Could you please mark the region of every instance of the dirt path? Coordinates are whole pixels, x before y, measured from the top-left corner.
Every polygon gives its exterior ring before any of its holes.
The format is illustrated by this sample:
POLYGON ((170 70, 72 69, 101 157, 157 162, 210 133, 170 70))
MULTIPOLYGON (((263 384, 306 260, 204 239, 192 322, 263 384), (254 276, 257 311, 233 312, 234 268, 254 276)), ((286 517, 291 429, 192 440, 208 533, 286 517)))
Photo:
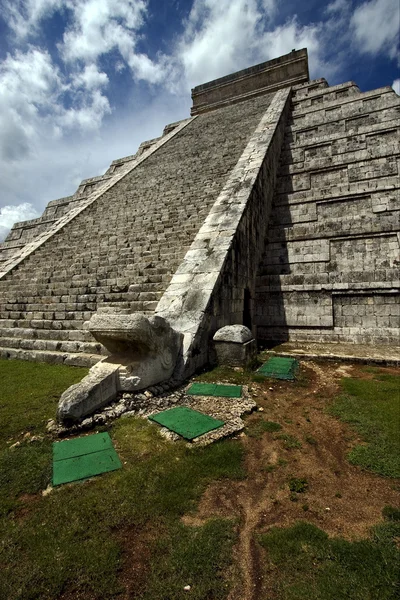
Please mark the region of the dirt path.
POLYGON ((282 431, 275 433, 265 433, 256 438, 242 433, 241 438, 246 450, 247 479, 238 482, 220 481, 210 486, 202 497, 197 514, 184 517, 185 524, 199 525, 209 518, 218 516, 238 519, 239 540, 234 552, 236 584, 228 600, 263 600, 271 597, 268 593, 268 583, 263 576, 263 551, 257 542, 257 535, 274 526, 286 527, 303 518, 320 527, 330 535, 339 535, 348 539, 367 537, 370 527, 380 521, 382 508, 388 504, 397 505, 399 495, 393 488, 393 482, 363 471, 347 462, 346 454, 357 439, 348 426, 325 413, 325 409, 331 398, 339 393, 339 380, 344 376, 368 377, 358 365, 302 363, 302 375, 296 383, 282 382, 252 385, 252 392, 263 410, 248 417, 249 431, 262 419, 281 423, 282 431), (308 487, 305 493, 291 495, 287 482, 293 477, 306 479, 308 487))

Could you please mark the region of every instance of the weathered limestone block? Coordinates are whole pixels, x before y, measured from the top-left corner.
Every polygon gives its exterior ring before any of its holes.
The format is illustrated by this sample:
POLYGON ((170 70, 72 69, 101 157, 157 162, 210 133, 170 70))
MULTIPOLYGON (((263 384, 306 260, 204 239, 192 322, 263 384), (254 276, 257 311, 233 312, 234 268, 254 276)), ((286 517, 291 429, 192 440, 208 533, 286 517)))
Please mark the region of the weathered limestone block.
POLYGON ((92 367, 88 375, 80 382, 69 387, 62 395, 59 402, 57 413, 58 420, 62 422, 72 422, 77 421, 101 408, 114 399, 118 390, 118 371, 119 365, 106 362, 100 362, 92 367))
POLYGON ((113 355, 95 365, 81 382, 70 387, 61 397, 58 409, 58 420, 66 422, 79 420, 99 409, 114 399, 118 391, 139 391, 168 379, 172 376, 182 344, 182 335, 175 331, 162 317, 156 316, 147 317, 142 314, 99 313, 94 315, 89 323, 89 330, 113 355))
POLYGON ((165 319, 156 315, 148 317, 142 314, 134 314, 128 315, 120 314, 98 313, 93 316, 89 322, 89 330, 95 338, 103 344, 112 354, 112 361, 120 361, 119 380, 120 389, 130 391, 139 390, 158 383, 171 377, 180 351, 182 335, 173 329, 165 319))
POLYGON ((213 338, 217 356, 218 364, 234 366, 245 366, 256 354, 257 348, 256 341, 253 337, 252 333, 248 328, 243 325, 231 325, 220 328, 215 334, 213 338))

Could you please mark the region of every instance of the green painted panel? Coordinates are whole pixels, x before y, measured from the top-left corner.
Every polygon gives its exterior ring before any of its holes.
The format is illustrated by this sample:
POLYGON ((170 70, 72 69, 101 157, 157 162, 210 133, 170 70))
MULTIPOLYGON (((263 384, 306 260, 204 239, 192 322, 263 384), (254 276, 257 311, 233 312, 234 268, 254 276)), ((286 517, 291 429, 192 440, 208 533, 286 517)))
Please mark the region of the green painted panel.
POLYGON ((100 451, 111 448, 113 448, 112 442, 109 434, 105 432, 62 441, 53 443, 53 460, 56 461, 67 459, 100 451))
POLYGON ((233 397, 237 398, 241 397, 242 391, 242 386, 230 385, 215 384, 205 383, 193 383, 188 390, 186 394, 193 395, 200 395, 220 397, 233 397))
POLYGON ((122 465, 114 448, 108 448, 108 449, 88 454, 62 460, 55 461, 53 464, 53 486, 89 478, 107 472, 119 469, 122 465))
POLYGON ((166 427, 172 431, 185 438, 190 440, 222 426, 224 422, 199 412, 187 407, 177 407, 161 412, 155 415, 150 416, 149 419, 161 425, 166 427))
POLYGON ((298 360, 288 357, 272 357, 258 369, 257 373, 262 375, 268 377, 279 379, 291 380, 295 379, 295 374, 298 367, 298 360))
POLYGON ((187 394, 192 395, 207 395, 211 396, 214 395, 215 387, 216 389, 216 384, 210 383, 212 384, 206 383, 193 383, 187 391, 187 394))
POLYGON ((242 394, 242 386, 232 385, 227 385, 217 384, 216 389, 213 395, 216 396, 221 397, 225 397, 240 398, 242 394))

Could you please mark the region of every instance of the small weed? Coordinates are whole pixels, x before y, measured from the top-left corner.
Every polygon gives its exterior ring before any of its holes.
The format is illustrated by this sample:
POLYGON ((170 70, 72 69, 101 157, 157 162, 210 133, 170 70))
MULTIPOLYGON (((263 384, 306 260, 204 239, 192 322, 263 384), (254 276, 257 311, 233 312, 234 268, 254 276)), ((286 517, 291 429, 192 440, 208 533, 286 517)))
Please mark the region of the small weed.
POLYGON ((213 369, 200 374, 196 377, 196 381, 201 382, 208 382, 212 383, 220 381, 238 385, 248 385, 253 382, 260 383, 265 383, 265 378, 255 372, 255 369, 259 367, 261 363, 258 358, 256 358, 248 364, 242 369, 237 369, 227 366, 218 366, 213 369))
POLYGON ((317 441, 313 436, 309 435, 308 435, 304 438, 307 443, 311 445, 317 445, 317 441))
POLYGON ((400 509, 397 508, 392 506, 385 506, 383 510, 382 511, 382 515, 386 520, 391 521, 400 521, 400 509))
POLYGON ((299 501, 298 500, 298 497, 296 493, 295 492, 291 492, 289 496, 290 501, 295 502, 299 501))
POLYGON ((338 493, 335 493, 335 497, 340 499, 341 497, 342 499, 342 494, 340 492, 336 492, 338 493))
POLYGON ((310 379, 309 375, 304 369, 300 368, 299 368, 296 373, 296 377, 295 382, 296 387, 306 388, 309 387, 310 383, 310 379))
POLYGON ((302 506, 302 510, 305 512, 307 512, 309 509, 309 505, 307 504, 303 504, 302 506))
POLYGON ((264 472, 269 473, 273 472, 277 467, 277 465, 275 464, 269 464, 267 465, 266 465, 262 468, 264 472))
POLYGON ((286 466, 288 463, 288 461, 284 459, 280 458, 278 460, 278 466, 286 466))
POLYGON ((281 434, 276 437, 282 441, 285 449, 298 449, 302 447, 302 445, 300 441, 294 436, 290 434, 281 434))
POLYGON ((261 420, 257 420, 249 424, 246 429, 247 436, 253 437, 257 439, 261 439, 262 435, 266 432, 275 432, 282 429, 281 424, 270 421, 261 420))
POLYGON ((299 493, 303 493, 307 490, 308 486, 308 484, 307 479, 303 478, 291 478, 288 483, 290 491, 292 492, 299 493))
POLYGON ((270 432, 274 432, 278 431, 282 429, 282 426, 278 423, 271 421, 266 421, 264 425, 264 430, 270 432))

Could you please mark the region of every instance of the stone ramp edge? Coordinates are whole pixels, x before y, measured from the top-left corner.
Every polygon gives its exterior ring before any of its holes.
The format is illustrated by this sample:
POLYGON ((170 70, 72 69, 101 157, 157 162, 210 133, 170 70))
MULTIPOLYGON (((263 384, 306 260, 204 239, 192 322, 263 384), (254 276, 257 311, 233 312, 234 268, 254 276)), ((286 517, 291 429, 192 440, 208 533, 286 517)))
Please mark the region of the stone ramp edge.
POLYGON ((260 120, 247 145, 179 267, 173 276, 169 286, 159 301, 155 313, 168 321, 172 327, 184 335, 181 363, 174 375, 184 379, 208 361, 208 338, 220 327, 237 322, 242 322, 244 288, 254 289, 257 260, 261 244, 259 238, 266 234, 269 215, 280 153, 283 143, 284 128, 288 117, 291 94, 291 87, 276 92, 270 105, 260 120), (239 256, 246 256, 248 263, 240 270, 242 274, 236 280, 231 278, 229 287, 230 297, 222 301, 218 296, 222 290, 221 278, 226 274, 231 277, 229 262, 235 262, 239 256), (249 239, 256 231, 256 239, 249 239))

